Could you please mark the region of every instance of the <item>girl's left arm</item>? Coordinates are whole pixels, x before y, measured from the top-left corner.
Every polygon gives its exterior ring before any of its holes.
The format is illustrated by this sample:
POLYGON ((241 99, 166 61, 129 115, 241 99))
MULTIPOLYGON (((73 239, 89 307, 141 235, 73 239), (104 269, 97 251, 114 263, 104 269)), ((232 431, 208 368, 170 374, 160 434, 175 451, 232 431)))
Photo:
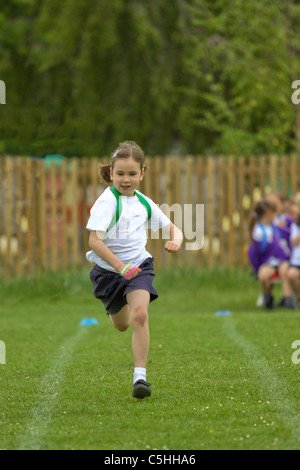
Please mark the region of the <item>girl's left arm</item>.
POLYGON ((170 224, 163 228, 163 233, 166 234, 170 235, 170 240, 169 240, 165 243, 165 247, 166 251, 171 252, 177 252, 181 247, 183 240, 183 234, 179 228, 177 227, 171 222, 170 224))

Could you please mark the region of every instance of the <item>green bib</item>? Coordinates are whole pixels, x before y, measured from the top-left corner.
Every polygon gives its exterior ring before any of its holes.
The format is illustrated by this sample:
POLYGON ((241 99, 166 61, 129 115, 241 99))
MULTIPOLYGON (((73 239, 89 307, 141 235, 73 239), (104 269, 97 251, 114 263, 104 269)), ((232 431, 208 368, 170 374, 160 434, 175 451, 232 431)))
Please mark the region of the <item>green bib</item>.
MULTIPOLYGON (((108 232, 111 230, 118 221, 120 217, 122 210, 122 203, 121 194, 113 185, 110 189, 114 195, 116 199, 117 203, 116 212, 112 219, 107 231, 108 232)), ((148 217, 148 221, 151 217, 151 207, 147 200, 140 194, 135 191, 134 193, 138 198, 142 204, 143 204, 147 211, 148 217)))

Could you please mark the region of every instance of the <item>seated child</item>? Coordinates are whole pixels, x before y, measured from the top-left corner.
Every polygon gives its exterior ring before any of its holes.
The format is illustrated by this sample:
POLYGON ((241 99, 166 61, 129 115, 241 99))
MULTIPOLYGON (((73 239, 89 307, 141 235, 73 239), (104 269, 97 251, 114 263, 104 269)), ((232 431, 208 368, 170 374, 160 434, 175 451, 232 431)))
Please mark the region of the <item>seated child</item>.
POLYGON ((288 271, 288 275, 290 283, 297 297, 297 301, 296 308, 300 308, 300 211, 298 208, 298 219, 293 223, 291 227, 291 231, 290 240, 292 248, 290 259, 290 266, 288 271))
POLYGON ((276 233, 279 238, 281 247, 289 256, 291 252, 290 235, 291 225, 294 220, 291 215, 293 212, 293 201, 288 198, 276 193, 272 193, 266 196, 266 202, 270 202, 276 206, 276 213, 272 223, 274 227, 276 233))
POLYGON ((251 243, 249 247, 248 254, 249 260, 255 271, 262 288, 264 299, 264 306, 268 309, 272 309, 274 304, 274 299, 272 293, 273 285, 270 278, 278 271, 282 281, 283 305, 288 308, 293 308, 292 291, 288 277, 289 260, 289 256, 283 249, 280 243, 280 240, 276 232, 272 223, 276 214, 276 206, 267 200, 262 200, 257 203, 250 219, 249 228, 251 243))

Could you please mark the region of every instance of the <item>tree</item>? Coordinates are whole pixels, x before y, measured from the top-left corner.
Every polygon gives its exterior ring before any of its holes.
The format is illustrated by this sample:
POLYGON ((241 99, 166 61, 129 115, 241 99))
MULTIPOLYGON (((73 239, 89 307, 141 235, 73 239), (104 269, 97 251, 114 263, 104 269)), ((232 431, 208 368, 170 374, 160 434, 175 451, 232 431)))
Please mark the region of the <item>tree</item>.
POLYGON ((10 92, 5 121, 2 128, 6 149, 12 152, 29 152, 40 154, 58 152, 70 155, 88 155, 109 153, 122 139, 135 139, 148 151, 166 151, 177 131, 176 116, 177 98, 175 90, 181 78, 182 43, 179 2, 171 6, 162 0, 156 2, 132 0, 63 1, 14 0, 13 4, 5 6, 3 16, 6 27, 1 36, 3 50, 10 50, 10 57, 0 59, 0 66, 7 74, 10 92))
POLYGON ((0 152, 42 155, 49 153, 62 153, 66 155, 106 155, 121 141, 127 139, 135 140, 149 153, 168 153, 178 144, 176 149, 184 153, 230 153, 259 154, 267 152, 287 153, 300 149, 300 106, 294 106, 291 100, 293 77, 300 78, 300 64, 298 58, 300 47, 300 34, 297 29, 300 19, 300 0, 264 0, 260 3, 249 0, 177 0, 170 2, 163 0, 150 1, 128 0, 12 0, 8 2, 0 1, 0 77, 7 85, 7 105, 1 106, 0 135, 0 152))
POLYGON ((183 114, 191 113, 193 120, 192 132, 200 134, 200 144, 208 151, 219 153, 240 153, 249 154, 253 153, 294 151, 295 147, 293 109, 291 105, 291 80, 289 72, 290 65, 286 47, 286 33, 281 12, 277 3, 270 0, 262 2, 246 2, 242 0, 218 0, 211 2, 204 0, 192 0, 190 6, 192 14, 192 33, 190 39, 190 53, 185 63, 194 86, 185 90, 189 100, 183 114))

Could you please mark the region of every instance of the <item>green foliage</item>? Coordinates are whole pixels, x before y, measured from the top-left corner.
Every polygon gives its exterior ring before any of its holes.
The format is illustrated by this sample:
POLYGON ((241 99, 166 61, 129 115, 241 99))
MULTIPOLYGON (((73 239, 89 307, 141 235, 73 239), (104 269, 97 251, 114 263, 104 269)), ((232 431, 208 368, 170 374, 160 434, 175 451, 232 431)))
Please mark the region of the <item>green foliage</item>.
MULTIPOLYGON (((193 31, 190 37, 191 51, 186 60, 185 64, 195 84, 189 95, 187 110, 191 115, 194 129, 199 128, 205 137, 205 147, 212 152, 225 153, 259 154, 266 152, 291 152, 294 148, 295 142, 293 129, 295 125, 294 110, 291 104, 291 68, 296 65, 288 54, 288 46, 292 47, 293 37, 289 38, 287 28, 293 28, 287 22, 285 7, 286 2, 282 2, 283 9, 279 9, 279 3, 268 0, 261 2, 218 0, 214 2, 203 0, 193 0, 191 6, 193 31)), ((299 6, 294 5, 293 16, 299 18, 299 6)))
POLYGON ((173 2, 127 0, 75 1, 15 0, 8 2, 0 1, 0 78, 7 83, 7 105, 1 107, 0 150, 13 154, 22 153, 41 155, 49 153, 62 153, 66 155, 102 155, 110 153, 118 142, 125 139, 135 139, 149 153, 166 153, 175 149, 184 153, 227 153, 259 154, 263 152, 291 152, 299 147, 296 140, 297 126, 294 107, 291 101, 291 84, 300 72, 297 56, 300 46, 300 36, 297 28, 300 18, 300 8, 298 0, 256 2, 239 0, 177 0, 173 2))

